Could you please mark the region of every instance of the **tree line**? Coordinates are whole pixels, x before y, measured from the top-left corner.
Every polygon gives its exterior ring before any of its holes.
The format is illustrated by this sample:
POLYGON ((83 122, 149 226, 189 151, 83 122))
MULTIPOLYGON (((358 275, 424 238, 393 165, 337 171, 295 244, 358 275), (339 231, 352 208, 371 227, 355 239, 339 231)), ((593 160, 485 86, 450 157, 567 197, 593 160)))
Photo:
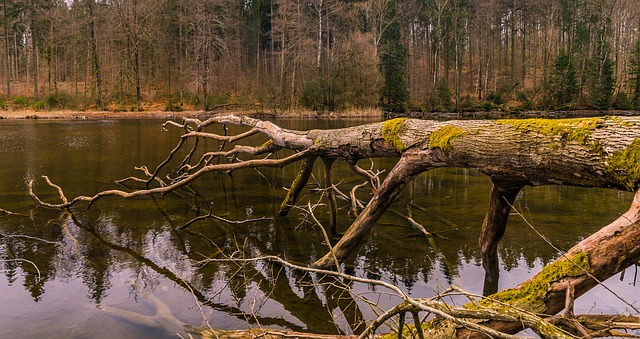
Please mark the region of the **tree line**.
POLYGON ((379 107, 389 111, 438 111, 560 109, 640 109, 640 8, 633 0, 230 0, 0 0, 0 70, 0 108, 55 108, 143 110, 151 103, 162 103, 160 109, 177 110, 189 107, 208 110, 228 106, 270 111, 301 109, 329 111, 379 107))

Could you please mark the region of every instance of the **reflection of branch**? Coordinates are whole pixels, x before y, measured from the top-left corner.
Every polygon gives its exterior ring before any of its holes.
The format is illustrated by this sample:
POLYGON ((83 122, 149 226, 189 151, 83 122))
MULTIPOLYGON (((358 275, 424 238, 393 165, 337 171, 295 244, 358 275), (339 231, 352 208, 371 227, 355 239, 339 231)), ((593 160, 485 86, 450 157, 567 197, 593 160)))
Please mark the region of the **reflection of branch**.
POLYGON ((185 229, 192 224, 198 221, 203 220, 210 218, 230 224, 234 224, 234 225, 260 221, 273 220, 273 218, 265 217, 248 219, 236 221, 227 219, 217 216, 213 214, 213 205, 212 203, 208 214, 197 217, 180 226, 175 228, 177 230, 185 229))
POLYGON ((315 216, 313 212, 314 208, 318 206, 319 205, 315 205, 312 207, 310 202, 308 202, 308 206, 306 211, 307 211, 311 218, 314 222, 319 228, 329 249, 329 252, 332 256, 334 260, 336 267, 336 269, 340 272, 341 272, 341 268, 337 259, 335 256, 330 240, 323 226, 320 222, 315 216))
POLYGON ((0 233, 0 238, 20 238, 25 239, 34 240, 54 245, 60 245, 60 242, 47 240, 41 238, 24 235, 18 234, 8 234, 0 233))
POLYGON ((29 217, 29 215, 18 213, 13 212, 0 208, 0 214, 11 215, 25 217, 29 217))
POLYGON ((38 277, 37 276, 37 281, 41 280, 41 273, 39 269, 35 263, 29 260, 21 258, 14 258, 12 259, 0 259, 0 262, 7 262, 18 261, 25 262, 30 264, 36 269, 38 277))
MULTIPOLYGON (((165 267, 161 267, 151 260, 131 249, 111 242, 105 239, 93 229, 83 225, 76 219, 74 214, 74 223, 94 237, 98 241, 109 248, 116 251, 127 254, 140 263, 150 268, 157 273, 180 286, 187 288, 198 301, 202 304, 210 307, 216 310, 232 315, 242 314, 242 310, 234 307, 213 302, 214 297, 209 297, 196 288, 190 283, 184 280, 173 272, 165 267)), ((262 317, 262 322, 272 325, 281 326, 285 326, 289 328, 299 328, 294 324, 286 322, 279 318, 268 318, 262 317)))
MULTIPOLYGON (((504 320, 509 319, 509 321, 522 321, 519 317, 515 315, 493 313, 489 310, 471 310, 463 308, 455 308, 438 301, 431 299, 415 299, 409 296, 397 286, 383 281, 358 277, 338 272, 320 269, 305 267, 293 264, 276 256, 264 256, 253 258, 207 259, 200 262, 202 263, 215 262, 232 262, 239 263, 246 262, 267 261, 274 262, 293 269, 323 275, 332 276, 351 281, 356 282, 379 286, 389 290, 402 299, 404 305, 398 307, 398 312, 426 311, 439 316, 452 322, 485 334, 493 338, 514 339, 519 337, 503 333, 466 319, 467 318, 484 319, 497 317, 504 320)), ((537 325, 526 323, 541 328, 542 331, 557 330, 556 327, 543 321, 542 319, 537 318, 541 323, 537 325), (544 327, 549 325, 549 329, 544 327)), ((364 338, 375 332, 376 328, 372 328, 371 324, 359 337, 364 338)))

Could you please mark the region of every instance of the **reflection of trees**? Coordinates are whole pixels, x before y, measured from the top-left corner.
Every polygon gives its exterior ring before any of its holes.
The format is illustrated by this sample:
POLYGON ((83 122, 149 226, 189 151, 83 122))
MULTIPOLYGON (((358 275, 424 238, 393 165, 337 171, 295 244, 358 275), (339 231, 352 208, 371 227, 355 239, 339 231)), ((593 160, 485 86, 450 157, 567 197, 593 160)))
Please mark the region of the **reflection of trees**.
MULTIPOLYGON (((3 263, 5 275, 7 276, 8 281, 12 282, 16 280, 17 269, 23 272, 24 276, 23 284, 25 288, 30 294, 34 301, 40 301, 44 292, 44 286, 47 281, 56 275, 56 260, 57 247, 61 248, 64 241, 64 237, 60 227, 38 227, 37 222, 27 218, 20 218, 24 223, 20 225, 20 236, 4 234, 0 237, 2 259, 9 260, 3 263)), ((54 225, 61 217, 52 220, 54 225)), ((55 211, 53 215, 61 214, 55 211)))
MULTIPOLYGON (((170 231, 215 200, 214 211, 232 219, 247 218, 247 206, 252 206, 254 215, 275 215, 279 199, 259 197, 259 191, 272 193, 271 188, 289 182, 289 178, 272 178, 281 175, 292 177, 295 170, 267 173, 268 180, 240 176, 214 175, 200 186, 195 186, 176 199, 171 196, 151 200, 130 200, 109 216, 94 207, 89 211, 75 211, 76 217, 66 226, 75 228, 81 258, 74 257, 68 237, 61 227, 66 222, 59 213, 39 210, 34 221, 26 221, 12 229, 22 234, 55 242, 54 244, 32 239, 0 237, 2 259, 23 258, 34 262, 41 269, 42 279, 38 280, 33 267, 29 263, 11 261, 3 263, 3 270, 9 282, 15 282, 19 271, 23 272, 25 287, 37 302, 41 299, 45 282, 78 269, 94 301, 99 304, 111 286, 111 273, 125 265, 135 272, 151 272, 193 292, 198 302, 241 319, 267 326, 274 325, 296 330, 337 333, 344 330, 331 325, 337 312, 344 315, 354 331, 358 332, 364 318, 362 304, 338 282, 325 282, 321 290, 314 288, 315 278, 271 265, 211 264, 200 266, 193 263, 209 257, 223 257, 242 252, 243 256, 280 255, 292 261, 310 262, 326 251, 314 229, 297 223, 295 215, 271 222, 232 226, 212 220, 204 221, 178 233, 170 231), (286 318, 268 316, 268 310, 250 306, 257 298, 266 305, 275 304, 288 313, 286 318), (249 185, 254 187, 250 192, 242 189, 249 185), (269 202, 254 203, 261 199, 269 202)), ((428 283, 435 272, 442 272, 450 283, 465 264, 478 263, 480 255, 476 244, 485 206, 484 188, 476 175, 466 170, 443 173, 428 173, 414 180, 392 209, 404 214, 408 203, 414 203, 414 218, 434 232, 450 230, 452 223, 460 227, 459 231, 442 234, 450 239, 435 238, 432 244, 405 224, 406 220, 389 212, 373 231, 373 235, 346 264, 347 271, 372 278, 397 282, 409 290, 421 282, 428 283)), ((523 260, 530 265, 537 261, 548 262, 557 255, 534 241, 523 243, 506 235, 500 254, 507 270, 518 266, 523 260)), ((550 229, 545 233, 565 244, 574 244, 581 233, 575 230, 550 229), (573 234, 560 240, 558 233, 573 234)), ((542 205, 534 199, 516 203, 516 208, 537 217, 539 211, 555 207, 542 205)), ((347 202, 340 202, 339 223, 350 223, 347 202)), ((362 180, 345 176, 341 189, 347 191, 362 180)), ((153 286, 153 274, 138 273, 145 286, 153 286)), ((538 223, 562 222, 538 217, 538 223)), ((600 200, 598 195, 585 194, 585 199, 600 200)), ((319 212, 318 216, 325 225, 328 217, 319 212)), ((572 205, 552 200, 551 205, 572 205)), ((314 193, 307 193, 310 200, 314 193)))

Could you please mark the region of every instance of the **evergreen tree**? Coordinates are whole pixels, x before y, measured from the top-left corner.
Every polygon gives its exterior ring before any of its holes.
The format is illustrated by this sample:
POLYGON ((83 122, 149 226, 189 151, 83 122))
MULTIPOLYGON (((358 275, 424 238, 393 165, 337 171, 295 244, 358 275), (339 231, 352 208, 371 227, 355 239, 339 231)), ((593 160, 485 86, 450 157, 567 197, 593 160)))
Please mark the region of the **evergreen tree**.
POLYGON ((610 49, 608 44, 601 40, 596 52, 589 62, 589 67, 587 71, 587 84, 589 104, 592 109, 606 110, 610 108, 615 84, 614 71, 614 63, 610 55, 610 49))
POLYGON ((391 18, 389 23, 386 27, 381 36, 378 48, 378 53, 380 60, 379 69, 383 79, 383 84, 380 99, 382 108, 387 111, 398 112, 405 112, 409 94, 408 85, 406 79, 406 68, 408 57, 407 48, 402 44, 401 27, 397 14, 397 5, 396 0, 390 0, 387 4, 386 10, 388 13, 387 17, 391 18))
POLYGON ((573 60, 566 50, 562 49, 559 54, 554 63, 554 68, 550 78, 546 86, 546 99, 549 104, 554 107, 562 107, 574 102, 575 98, 578 93, 578 85, 575 66, 573 60))

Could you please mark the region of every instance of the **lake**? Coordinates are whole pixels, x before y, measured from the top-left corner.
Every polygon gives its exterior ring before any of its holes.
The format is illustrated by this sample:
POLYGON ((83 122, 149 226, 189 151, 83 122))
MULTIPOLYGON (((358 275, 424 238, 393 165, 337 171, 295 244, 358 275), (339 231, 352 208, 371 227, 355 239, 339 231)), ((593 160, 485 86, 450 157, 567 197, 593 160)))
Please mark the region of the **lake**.
MULTIPOLYGON (((257 326, 323 333, 351 333, 362 329, 362 324, 377 317, 369 301, 383 308, 393 307, 398 300, 376 287, 355 283, 349 285, 349 292, 332 284, 314 285, 318 277, 262 262, 240 265, 227 262, 203 263, 206 259, 276 255, 297 263, 310 263, 328 251, 322 233, 302 210, 295 209, 286 217, 277 217, 279 207, 299 167, 298 163, 281 169, 239 170, 231 174, 215 173, 205 176, 186 190, 164 196, 129 199, 107 197, 88 208, 84 202, 72 207, 72 214, 35 206, 26 189, 26 180, 36 180, 35 192, 46 201, 59 202, 58 193, 39 178, 44 174, 64 189, 67 197, 90 195, 106 189, 123 188, 113 181, 141 173, 133 168, 146 164, 152 171, 178 142, 181 131, 174 127, 161 133, 159 120, 0 120, 0 208, 22 215, 0 215, 0 337, 155 338, 184 333, 183 324, 229 329, 257 326), (209 219, 194 223, 182 231, 174 229, 207 212, 211 205, 214 214, 232 220, 266 217, 274 219, 235 225, 209 219)), ((395 283, 414 297, 430 297, 454 284, 476 294, 482 294, 484 278, 477 241, 488 202, 490 182, 486 176, 468 169, 439 169, 424 173, 411 182, 377 225, 365 243, 344 264, 343 269, 350 274, 395 283), (408 214, 438 236, 431 241, 413 231, 405 218, 408 214)), ((627 210, 632 197, 631 193, 561 186, 525 187, 514 205, 521 216, 514 212, 499 250, 501 271, 498 289, 510 288, 527 279, 561 254, 537 234, 543 234, 555 247, 565 251, 627 210)), ((632 266, 621 281, 619 274, 605 283, 617 296, 599 286, 576 301, 576 313, 628 313, 629 305, 639 302, 636 272, 632 266)), ((281 126, 295 129, 336 128, 368 122, 364 120, 276 120, 281 126)), ((333 177, 340 190, 346 193, 364 180, 352 173, 342 161, 336 162, 333 177)), ((322 170, 318 161, 313 176, 299 201, 300 205, 320 202, 322 170)), ((354 219, 349 203, 339 200, 338 229, 343 232, 354 219)), ((388 172, 397 159, 376 159, 374 168, 388 172)), ((328 225, 328 211, 320 205, 314 212, 323 225, 328 225)), ((199 146, 216 151, 220 144, 208 140, 199 146)), ((369 199, 370 189, 358 190, 359 199, 369 199)), ((255 145, 265 140, 258 135, 246 141, 255 145)), ((363 159, 360 166, 370 168, 370 162, 363 159)), ((189 147, 176 158, 182 160, 189 147)), ((244 130, 232 127, 231 134, 244 130)))

